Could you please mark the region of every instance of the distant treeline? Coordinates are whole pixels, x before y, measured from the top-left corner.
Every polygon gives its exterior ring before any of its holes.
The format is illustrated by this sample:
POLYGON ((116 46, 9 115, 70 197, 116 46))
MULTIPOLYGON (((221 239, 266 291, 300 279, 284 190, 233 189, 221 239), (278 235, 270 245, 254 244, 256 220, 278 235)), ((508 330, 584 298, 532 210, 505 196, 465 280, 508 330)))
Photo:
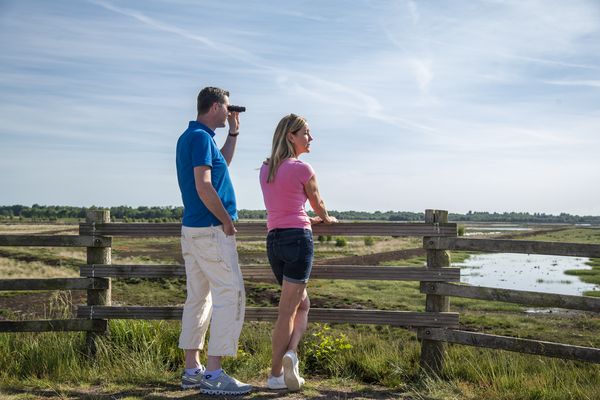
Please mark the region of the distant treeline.
POLYGON ((474 212, 470 211, 465 214, 449 213, 449 220, 460 222, 496 222, 519 223, 557 223, 580 224, 600 224, 600 216, 581 216, 562 213, 558 215, 554 215, 542 213, 514 212, 493 213, 487 212, 474 212))
POLYGON ((85 220, 87 210, 110 209, 111 220, 116 221, 138 221, 161 222, 170 222, 182 220, 183 207, 175 207, 141 206, 136 208, 127 206, 107 207, 92 206, 88 207, 56 206, 44 206, 36 204, 30 207, 21 205, 4 206, 0 206, 0 218, 5 219, 15 219, 41 221, 76 220, 85 220))
MULTIPOLYGON (((476 212, 470 211, 466 214, 450 213, 449 220, 460 222, 495 222, 518 223, 559 223, 582 224, 600 224, 600 216, 580 216, 563 213, 556 215, 541 213, 506 212, 502 213, 476 212)), ((46 206, 35 204, 31 207, 22 205, 0 206, 0 219, 5 220, 55 221, 64 220, 84 220, 87 210, 106 209, 106 207, 95 207, 46 206)), ((111 220, 129 222, 177 222, 181 220, 184 207, 175 207, 141 206, 136 208, 127 206, 110 207, 111 220)), ((330 214, 341 220, 367 220, 390 221, 424 221, 424 213, 397 211, 374 212, 354 211, 331 211, 330 214)), ((249 210, 243 209, 238 212, 240 219, 250 219, 259 220, 266 219, 266 210, 249 210)))

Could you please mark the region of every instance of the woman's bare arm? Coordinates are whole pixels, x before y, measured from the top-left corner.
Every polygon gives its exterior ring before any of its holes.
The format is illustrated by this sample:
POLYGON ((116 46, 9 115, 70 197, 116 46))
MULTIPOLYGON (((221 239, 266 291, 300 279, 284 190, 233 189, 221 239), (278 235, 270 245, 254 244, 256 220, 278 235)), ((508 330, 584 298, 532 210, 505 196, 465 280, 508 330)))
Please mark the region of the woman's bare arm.
POLYGON ((317 182, 315 174, 309 180, 304 186, 305 192, 313 210, 317 215, 320 220, 316 219, 311 219, 311 222, 314 223, 322 222, 328 224, 338 222, 336 218, 329 216, 324 203, 320 195, 317 182))

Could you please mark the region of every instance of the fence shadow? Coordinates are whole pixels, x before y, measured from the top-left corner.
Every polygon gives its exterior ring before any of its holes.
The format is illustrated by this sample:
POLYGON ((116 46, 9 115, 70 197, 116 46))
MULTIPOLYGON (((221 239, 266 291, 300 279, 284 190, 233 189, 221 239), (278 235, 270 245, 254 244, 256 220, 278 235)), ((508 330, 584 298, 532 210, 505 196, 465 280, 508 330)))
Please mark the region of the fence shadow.
MULTIPOLYGON (((105 390, 101 388, 81 389, 29 389, 5 387, 0 391, 0 395, 11 395, 17 397, 24 396, 50 400, 55 399, 98 400, 112 400, 126 398, 140 398, 152 400, 176 400, 229 399, 304 399, 308 400, 335 399, 350 399, 354 400, 371 399, 385 400, 391 399, 414 400, 414 397, 392 389, 381 387, 371 387, 353 391, 338 390, 333 388, 309 388, 300 392, 290 392, 285 390, 277 391, 270 390, 263 386, 256 386, 252 392, 243 396, 212 396, 199 394, 197 390, 182 390, 177 384, 167 384, 165 385, 146 385, 133 389, 126 389, 113 391, 105 390)), ((428 399, 419 395, 419 399, 428 399)))

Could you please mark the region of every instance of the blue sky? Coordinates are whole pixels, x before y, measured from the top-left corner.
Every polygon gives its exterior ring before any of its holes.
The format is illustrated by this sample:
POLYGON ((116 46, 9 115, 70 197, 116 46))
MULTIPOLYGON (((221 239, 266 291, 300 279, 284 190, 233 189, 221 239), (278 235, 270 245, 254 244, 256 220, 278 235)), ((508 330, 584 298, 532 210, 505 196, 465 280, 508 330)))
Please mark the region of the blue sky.
MULTIPOLYGON (((519 211, 600 215, 600 5, 599 1, 200 1, 118 0, 62 1, 0 1, 0 204, 121 205, 181 205, 174 168, 174 149, 177 138, 195 116, 195 98, 200 88, 210 85, 229 89, 232 103, 245 105, 237 151, 231 169, 240 208, 264 208, 257 177, 260 162, 268 155, 273 130, 281 117, 291 112, 306 116, 315 138, 311 153, 302 157, 314 167, 328 208, 340 210, 403 210, 446 209, 452 212, 481 211, 519 211)), ((217 130, 217 142, 223 143, 225 129, 217 130)))

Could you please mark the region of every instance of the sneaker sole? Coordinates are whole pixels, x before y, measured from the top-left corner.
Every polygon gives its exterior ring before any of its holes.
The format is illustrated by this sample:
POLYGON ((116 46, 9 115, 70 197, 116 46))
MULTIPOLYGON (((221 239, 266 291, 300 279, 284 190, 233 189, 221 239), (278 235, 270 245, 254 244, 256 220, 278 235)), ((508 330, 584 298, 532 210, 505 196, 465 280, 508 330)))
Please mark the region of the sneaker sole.
POLYGON ((300 377, 295 374, 293 362, 292 358, 284 354, 283 360, 284 376, 284 380, 288 389, 292 391, 296 391, 300 390, 301 384, 300 377))
POLYGON ((181 384, 181 387, 184 389, 188 389, 197 388, 201 386, 201 384, 199 383, 197 384, 181 384))
POLYGON ((220 390, 200 389, 199 393, 203 394, 212 395, 234 395, 234 396, 247 394, 248 393, 252 391, 251 387, 250 389, 243 391, 234 391, 236 392, 230 391, 220 390))
POLYGON ((282 390, 287 389, 287 385, 274 387, 272 386, 267 385, 267 388, 270 390, 282 390))

